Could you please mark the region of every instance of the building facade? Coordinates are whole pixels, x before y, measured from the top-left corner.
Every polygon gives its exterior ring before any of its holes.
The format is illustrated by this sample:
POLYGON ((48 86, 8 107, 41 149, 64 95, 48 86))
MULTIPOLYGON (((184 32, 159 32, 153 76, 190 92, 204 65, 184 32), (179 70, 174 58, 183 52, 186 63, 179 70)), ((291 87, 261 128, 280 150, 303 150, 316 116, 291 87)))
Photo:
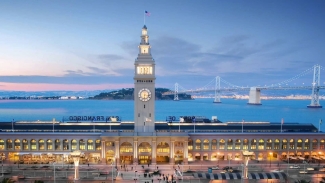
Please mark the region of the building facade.
POLYGON ((77 121, 53 122, 28 122, 0 123, 0 155, 4 160, 14 163, 25 163, 29 164, 58 162, 65 163, 72 163, 71 152, 77 150, 82 152, 80 163, 133 164, 171 164, 180 163, 187 164, 191 161, 243 160, 241 151, 249 151, 254 152, 256 160, 272 160, 289 159, 296 161, 308 159, 318 161, 324 160, 325 137, 323 133, 318 133, 317 128, 309 124, 297 125, 283 125, 282 131, 282 124, 260 123, 245 123, 243 131, 243 124, 221 123, 209 123, 191 124, 178 122, 177 124, 169 122, 155 120, 155 62, 151 54, 151 48, 149 42, 148 30, 145 25, 142 30, 138 56, 134 63, 135 68, 134 79, 134 122, 115 122, 117 119, 105 123, 86 121, 81 123, 77 121), (92 129, 95 125, 97 129, 92 129))

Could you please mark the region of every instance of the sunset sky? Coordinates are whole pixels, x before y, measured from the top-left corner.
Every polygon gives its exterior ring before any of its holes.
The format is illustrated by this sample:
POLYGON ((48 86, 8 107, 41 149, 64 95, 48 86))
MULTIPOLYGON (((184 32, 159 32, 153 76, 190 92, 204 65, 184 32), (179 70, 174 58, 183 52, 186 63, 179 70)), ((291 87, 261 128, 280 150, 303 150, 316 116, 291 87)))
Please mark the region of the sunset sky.
POLYGON ((291 83, 295 85, 310 85, 312 81, 312 74, 311 69, 316 63, 322 66, 321 83, 325 85, 325 0, 308 1, 304 0, 206 0, 166 0, 160 1, 136 0, 119 0, 73 1, 61 0, 49 1, 17 0, 17 1, 0 1, 0 90, 40 91, 53 90, 103 90, 133 87, 134 61, 137 56, 141 30, 144 24, 144 10, 150 11, 151 16, 146 18, 152 51, 152 55, 156 62, 156 71, 157 75, 156 86, 172 88, 176 81, 184 88, 191 89, 202 87, 218 76, 233 84, 241 86, 252 86, 276 84, 296 76, 308 69, 308 73, 291 83))

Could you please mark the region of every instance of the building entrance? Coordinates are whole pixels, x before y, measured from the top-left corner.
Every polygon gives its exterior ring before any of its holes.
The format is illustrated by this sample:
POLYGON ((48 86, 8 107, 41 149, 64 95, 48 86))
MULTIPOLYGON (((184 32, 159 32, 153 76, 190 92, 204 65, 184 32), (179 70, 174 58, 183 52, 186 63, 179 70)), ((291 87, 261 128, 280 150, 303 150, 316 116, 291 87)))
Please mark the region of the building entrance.
POLYGON ((120 158, 121 164, 133 164, 133 156, 127 155, 121 155, 120 158))
POLYGON ((151 162, 151 156, 143 155, 145 156, 139 156, 139 164, 150 164, 151 162))

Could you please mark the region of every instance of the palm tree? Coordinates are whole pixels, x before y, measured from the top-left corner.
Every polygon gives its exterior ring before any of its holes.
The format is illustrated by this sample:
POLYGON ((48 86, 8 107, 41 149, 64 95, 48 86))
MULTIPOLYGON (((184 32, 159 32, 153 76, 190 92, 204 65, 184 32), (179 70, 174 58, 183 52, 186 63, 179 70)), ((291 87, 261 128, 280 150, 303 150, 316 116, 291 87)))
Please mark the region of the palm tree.
POLYGON ((322 181, 319 182, 321 183, 325 183, 325 177, 322 177, 322 181))
POLYGON ((14 183, 15 181, 9 178, 5 178, 0 182, 3 183, 14 183))

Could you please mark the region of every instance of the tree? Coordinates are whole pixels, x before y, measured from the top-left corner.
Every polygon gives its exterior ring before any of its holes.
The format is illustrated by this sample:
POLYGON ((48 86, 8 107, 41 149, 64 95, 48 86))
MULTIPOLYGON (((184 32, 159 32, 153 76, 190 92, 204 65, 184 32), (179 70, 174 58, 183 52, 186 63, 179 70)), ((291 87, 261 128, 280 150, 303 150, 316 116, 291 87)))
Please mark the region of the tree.
POLYGON ((15 181, 9 178, 5 178, 0 182, 3 183, 14 183, 15 181))

